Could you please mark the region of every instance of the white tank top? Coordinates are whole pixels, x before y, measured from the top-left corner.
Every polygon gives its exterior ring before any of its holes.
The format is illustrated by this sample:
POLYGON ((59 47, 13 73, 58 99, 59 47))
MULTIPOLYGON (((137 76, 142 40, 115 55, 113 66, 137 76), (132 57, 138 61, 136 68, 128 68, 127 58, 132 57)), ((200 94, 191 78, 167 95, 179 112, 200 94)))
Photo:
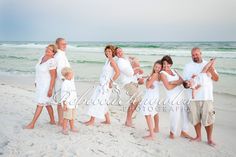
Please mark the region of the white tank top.
MULTIPOLYGON (((182 95, 183 89, 181 86, 176 86, 176 87, 170 90, 168 90, 165 88, 164 88, 166 92, 166 99, 171 100, 176 100, 176 98, 178 98, 182 95)), ((170 75, 170 74, 164 71, 161 71, 161 74, 162 72, 165 76, 166 75, 168 82, 175 81, 179 79, 179 77, 177 73, 173 70, 171 70, 174 75, 170 75)))

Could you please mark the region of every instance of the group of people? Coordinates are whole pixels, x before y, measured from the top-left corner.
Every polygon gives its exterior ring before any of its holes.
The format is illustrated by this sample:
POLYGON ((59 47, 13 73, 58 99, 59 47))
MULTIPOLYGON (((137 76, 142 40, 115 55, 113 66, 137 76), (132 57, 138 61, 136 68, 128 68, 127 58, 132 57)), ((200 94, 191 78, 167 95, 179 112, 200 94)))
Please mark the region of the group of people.
MULTIPOLYGON (((201 124, 206 128, 208 144, 214 146, 215 144, 212 139, 212 134, 215 117, 215 113, 213 103, 213 81, 218 81, 219 77, 215 69, 215 59, 212 59, 208 62, 203 60, 200 48, 193 48, 191 52, 192 57, 192 61, 185 65, 183 77, 176 71, 172 69, 173 62, 171 57, 167 55, 158 60, 154 64, 150 75, 144 76, 143 71, 140 66, 139 60, 135 57, 126 57, 122 48, 112 45, 107 45, 104 50, 106 61, 99 79, 99 84, 95 89, 91 97, 88 101, 88 109, 87 114, 91 117, 84 125, 93 125, 96 118, 105 120, 103 124, 111 124, 108 106, 114 84, 118 84, 125 92, 129 97, 129 104, 125 125, 132 128, 132 116, 138 106, 140 112, 144 115, 148 126, 149 135, 143 137, 152 141, 155 137, 155 133, 159 132, 159 115, 157 109, 161 98, 159 92, 160 86, 163 86, 166 94, 165 103, 168 107, 170 118, 170 134, 169 136, 172 140, 178 133, 178 126, 181 121, 181 132, 180 136, 196 141, 201 141, 201 124), (196 137, 192 138, 188 133, 189 120, 194 125, 196 133, 196 137), (144 97, 143 95, 140 86, 146 82, 146 89, 144 97), (182 100, 190 100, 188 102, 182 100)), ((55 43, 48 45, 43 56, 41 57, 36 65, 36 77, 35 82, 37 107, 33 119, 26 127, 28 129, 33 129, 38 118, 44 106, 46 106, 50 119, 50 124, 56 124, 54 119, 53 110, 51 103, 53 98, 56 101, 58 114, 58 124, 62 126, 62 133, 66 135, 68 134, 67 124, 69 120, 71 132, 75 132, 79 131, 74 126, 74 121, 77 116, 77 105, 78 100, 74 81, 74 75, 65 53, 66 47, 66 41, 62 38, 58 38, 55 43)))

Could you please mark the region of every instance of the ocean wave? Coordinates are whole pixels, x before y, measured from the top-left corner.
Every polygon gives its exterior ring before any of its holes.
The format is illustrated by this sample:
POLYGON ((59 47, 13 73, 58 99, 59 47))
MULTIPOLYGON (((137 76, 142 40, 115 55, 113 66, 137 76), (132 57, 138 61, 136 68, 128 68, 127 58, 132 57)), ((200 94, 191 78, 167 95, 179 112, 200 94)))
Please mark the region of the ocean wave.
POLYGON ((38 59, 34 58, 32 58, 21 56, 5 55, 0 55, 0 58, 3 59, 9 59, 22 60, 34 61, 38 61, 38 59))

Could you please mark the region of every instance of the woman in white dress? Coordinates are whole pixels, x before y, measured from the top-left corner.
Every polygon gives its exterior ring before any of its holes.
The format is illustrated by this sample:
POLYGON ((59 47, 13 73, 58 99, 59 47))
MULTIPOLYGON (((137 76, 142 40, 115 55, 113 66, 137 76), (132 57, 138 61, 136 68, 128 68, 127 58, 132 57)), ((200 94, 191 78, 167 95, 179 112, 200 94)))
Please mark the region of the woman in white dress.
POLYGON ((146 136, 144 136, 144 139, 153 140, 154 138, 154 131, 155 133, 159 132, 159 116, 157 110, 158 105, 159 101, 159 94, 160 80, 160 76, 159 72, 161 71, 162 67, 161 60, 159 60, 155 62, 153 68, 152 73, 146 82, 146 91, 145 95, 140 104, 140 112, 145 116, 149 131, 150 134, 146 136), (152 116, 154 119, 154 128, 153 125, 152 116))
POLYGON ((188 132, 188 126, 187 109, 184 105, 183 99, 184 101, 183 92, 183 87, 181 86, 183 82, 183 80, 179 74, 174 70, 171 69, 173 62, 170 56, 169 57, 168 55, 163 57, 161 61, 162 63, 163 69, 161 72, 161 81, 162 81, 165 88, 166 94, 166 99, 165 104, 169 106, 170 112, 170 134, 169 138, 174 139, 174 137, 177 133, 178 125, 181 117, 183 119, 182 123, 181 132, 181 137, 190 138, 192 138, 188 135, 187 130, 188 132), (171 82, 175 82, 174 84, 171 82))
POLYGON ((35 85, 36 87, 36 99, 37 107, 34 116, 32 120, 25 128, 28 129, 33 129, 37 120, 41 113, 44 106, 46 106, 50 119, 50 124, 55 124, 55 123, 52 106, 50 104, 52 96, 55 81, 56 75, 56 63, 53 57, 57 51, 57 49, 55 45, 52 44, 47 46, 44 56, 42 56, 36 65, 35 69, 36 69, 35 85))
POLYGON ((107 60, 103 68, 102 74, 100 76, 100 83, 96 88, 92 96, 88 102, 89 106, 87 114, 91 116, 89 121, 85 122, 86 125, 93 125, 95 121, 95 118, 103 119, 105 118, 104 124, 110 124, 110 119, 108 109, 109 98, 111 94, 112 89, 112 85, 114 81, 118 78, 119 74, 120 73, 117 65, 113 58, 115 55, 114 46, 110 45, 107 45, 105 48, 105 55, 107 58, 107 60))

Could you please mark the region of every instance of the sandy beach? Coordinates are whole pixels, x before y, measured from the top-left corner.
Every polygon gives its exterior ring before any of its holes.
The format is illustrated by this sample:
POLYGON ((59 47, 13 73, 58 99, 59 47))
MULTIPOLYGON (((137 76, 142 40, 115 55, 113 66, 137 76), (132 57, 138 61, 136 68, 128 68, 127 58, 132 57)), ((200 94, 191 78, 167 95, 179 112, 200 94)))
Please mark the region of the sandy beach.
MULTIPOLYGON (((33 77, 25 76, 1 75, 0 86, 0 96, 2 104, 0 110, 1 127, 0 132, 0 155, 8 157, 23 156, 29 156, 33 157, 42 156, 110 156, 118 157, 125 156, 166 156, 170 157, 175 156, 185 156, 192 157, 205 156, 234 157, 236 152, 235 147, 234 133, 236 128, 235 120, 236 107, 234 103, 236 100, 235 96, 214 93, 215 100, 216 120, 213 135, 217 145, 214 149, 206 144, 206 135, 204 130, 202 130, 203 138, 203 142, 190 142, 189 140, 179 137, 174 140, 168 139, 169 121, 168 113, 160 112, 160 132, 156 134, 156 138, 153 142, 145 140, 141 137, 147 134, 147 127, 144 117, 139 113, 135 113, 134 124, 136 128, 128 128, 124 126, 127 106, 110 106, 111 120, 111 125, 102 125, 98 120, 93 127, 87 127, 82 123, 89 118, 86 114, 86 105, 79 105, 78 109, 79 115, 75 125, 79 128, 79 133, 71 133, 67 136, 63 135, 59 126, 49 124, 49 118, 46 109, 44 109, 34 129, 32 130, 26 130, 22 128, 31 120, 34 113, 36 105, 33 101, 34 97, 33 77)), ((87 82, 76 82, 77 93, 80 95, 94 84, 87 82)), ((190 135, 195 136, 193 127, 190 124, 190 135)), ((53 106, 56 119, 57 117, 56 106, 53 106)))

